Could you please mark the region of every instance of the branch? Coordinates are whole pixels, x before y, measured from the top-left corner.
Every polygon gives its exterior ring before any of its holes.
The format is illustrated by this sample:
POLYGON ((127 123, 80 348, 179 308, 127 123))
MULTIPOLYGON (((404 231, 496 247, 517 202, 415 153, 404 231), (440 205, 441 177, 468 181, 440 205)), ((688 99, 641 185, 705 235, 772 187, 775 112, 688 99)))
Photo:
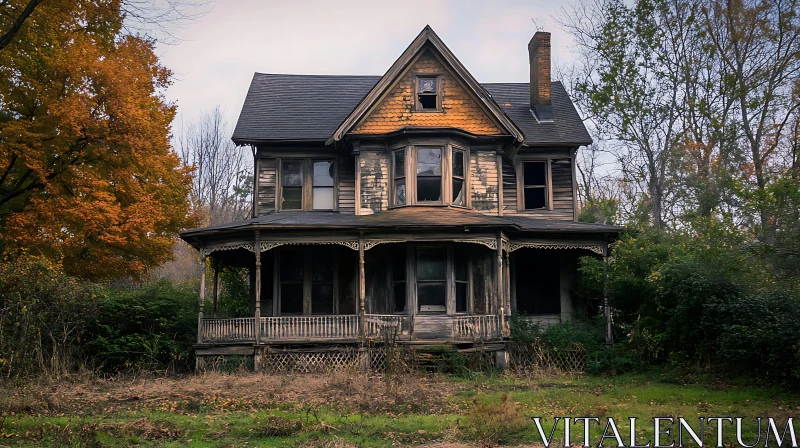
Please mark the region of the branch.
POLYGON ((21 14, 15 21, 10 30, 1 36, 0 37, 0 50, 1 50, 11 43, 13 38, 21 28, 24 23, 33 12, 34 10, 43 0, 30 0, 29 2, 21 14))

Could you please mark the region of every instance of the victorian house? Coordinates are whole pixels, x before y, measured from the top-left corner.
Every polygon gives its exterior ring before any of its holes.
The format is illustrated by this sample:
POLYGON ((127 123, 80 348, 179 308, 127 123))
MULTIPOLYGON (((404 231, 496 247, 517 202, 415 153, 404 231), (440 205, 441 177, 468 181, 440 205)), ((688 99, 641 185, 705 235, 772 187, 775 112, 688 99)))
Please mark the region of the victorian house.
POLYGON ((251 147, 254 157, 254 200, 251 219, 184 232, 181 236, 214 265, 214 287, 210 306, 201 304, 197 340, 198 356, 233 354, 256 355, 274 350, 310 350, 358 344, 390 335, 397 343, 451 345, 465 350, 480 345, 502 352, 510 315, 519 313, 543 323, 569 320, 586 307, 573 297, 579 256, 606 256, 608 242, 621 230, 617 227, 577 222, 575 151, 592 141, 562 84, 550 80, 550 33, 537 32, 529 43, 530 82, 480 84, 432 30, 426 26, 383 76, 342 76, 254 74, 232 140, 238 145, 251 147), (216 318, 216 268, 227 265, 251 268, 251 318, 216 318))

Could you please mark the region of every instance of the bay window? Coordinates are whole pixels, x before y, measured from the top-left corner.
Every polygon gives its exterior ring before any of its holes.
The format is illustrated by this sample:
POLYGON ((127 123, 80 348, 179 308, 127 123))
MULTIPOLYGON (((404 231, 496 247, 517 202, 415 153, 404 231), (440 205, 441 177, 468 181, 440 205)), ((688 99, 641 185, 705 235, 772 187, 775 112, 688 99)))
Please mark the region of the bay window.
POLYGON ((426 145, 404 147, 393 150, 390 157, 391 189, 391 206, 441 204, 468 207, 467 171, 469 158, 466 150, 449 145, 439 146, 426 145))

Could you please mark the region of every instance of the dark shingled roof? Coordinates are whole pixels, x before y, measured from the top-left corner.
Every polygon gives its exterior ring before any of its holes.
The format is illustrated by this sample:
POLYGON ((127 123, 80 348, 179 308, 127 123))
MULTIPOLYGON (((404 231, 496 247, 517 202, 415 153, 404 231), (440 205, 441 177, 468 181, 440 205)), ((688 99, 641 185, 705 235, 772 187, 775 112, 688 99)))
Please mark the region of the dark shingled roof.
MULTIPOLYGON (((241 144, 273 140, 310 140, 323 141, 329 138, 378 81, 381 76, 291 75, 255 73, 232 138, 237 143, 241 144)), ((552 123, 539 123, 529 109, 529 83, 491 83, 482 85, 499 105, 503 111, 525 135, 525 144, 536 145, 556 144, 585 145, 591 143, 591 139, 565 90, 560 82, 552 82, 551 93, 554 119, 552 123)))

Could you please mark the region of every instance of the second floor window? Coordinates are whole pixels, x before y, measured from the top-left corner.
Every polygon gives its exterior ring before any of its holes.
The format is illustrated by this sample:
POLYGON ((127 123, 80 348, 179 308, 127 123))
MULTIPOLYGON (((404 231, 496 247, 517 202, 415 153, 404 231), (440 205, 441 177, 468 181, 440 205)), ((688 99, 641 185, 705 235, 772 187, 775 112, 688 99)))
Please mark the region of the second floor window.
POLYGON ((281 178, 280 209, 285 211, 294 210, 335 210, 335 164, 333 160, 317 160, 305 158, 307 159, 282 159, 280 174, 281 178))
POLYGON ((547 207, 547 161, 527 161, 522 163, 523 198, 524 208, 526 210, 542 209, 547 207))
POLYGON ((393 151, 391 156, 392 168, 392 206, 427 204, 440 204, 467 207, 467 152, 460 148, 445 146, 419 146, 399 149, 393 151))

